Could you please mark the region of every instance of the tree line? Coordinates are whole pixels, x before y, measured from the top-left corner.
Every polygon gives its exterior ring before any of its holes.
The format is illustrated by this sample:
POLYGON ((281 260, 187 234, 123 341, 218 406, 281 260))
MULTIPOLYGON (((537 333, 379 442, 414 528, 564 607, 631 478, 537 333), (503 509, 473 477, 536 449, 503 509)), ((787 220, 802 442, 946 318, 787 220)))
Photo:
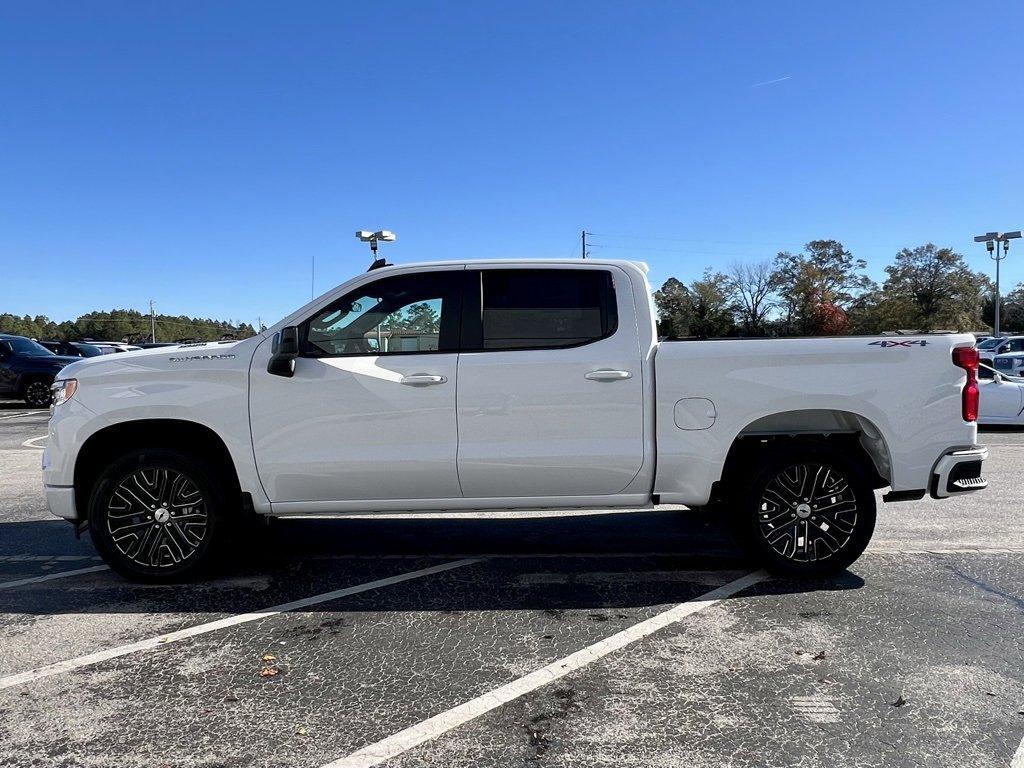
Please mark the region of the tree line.
MULTIPOLYGON (((928 332, 941 330, 962 331, 984 330, 992 325, 994 313, 993 286, 986 274, 970 270, 962 254, 930 243, 900 250, 885 269, 886 277, 881 286, 865 275, 866 261, 855 257, 841 242, 834 240, 811 240, 800 253, 780 252, 773 259, 747 263, 734 263, 725 272, 709 268, 699 278, 687 283, 671 277, 654 293, 660 335, 675 338, 686 337, 874 334, 890 331, 928 332)), ((1019 284, 1002 302, 1001 331, 1024 331, 1024 284, 1019 284)))
MULTIPOLYGON (((115 309, 108 312, 100 311, 90 312, 73 321, 56 322, 43 315, 32 316, 26 315, 0 314, 0 332, 42 340, 81 341, 87 339, 111 341, 142 342, 151 341, 151 317, 136 310, 115 309)), ((157 314, 156 319, 157 341, 213 341, 225 338, 247 338, 258 332, 251 324, 211 319, 157 314)))

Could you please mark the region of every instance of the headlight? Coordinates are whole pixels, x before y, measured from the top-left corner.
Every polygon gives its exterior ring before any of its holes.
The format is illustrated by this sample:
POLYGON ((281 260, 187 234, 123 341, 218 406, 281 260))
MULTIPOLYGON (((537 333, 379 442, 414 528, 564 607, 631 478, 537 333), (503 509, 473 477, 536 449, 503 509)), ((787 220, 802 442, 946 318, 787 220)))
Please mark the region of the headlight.
POLYGON ((56 380, 51 387, 53 396, 52 404, 57 407, 71 399, 77 390, 78 384, 76 379, 56 380))

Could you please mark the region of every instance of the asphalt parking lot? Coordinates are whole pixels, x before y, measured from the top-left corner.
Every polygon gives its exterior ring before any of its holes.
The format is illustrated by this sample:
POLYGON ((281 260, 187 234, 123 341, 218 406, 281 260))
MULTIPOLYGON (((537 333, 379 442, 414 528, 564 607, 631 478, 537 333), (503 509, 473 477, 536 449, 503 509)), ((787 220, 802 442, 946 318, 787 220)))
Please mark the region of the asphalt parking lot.
POLYGON ((48 516, 40 486, 39 465, 48 414, 0 402, 0 765, 31 766, 459 766, 1024 766, 1024 431, 987 431, 989 490, 972 498, 881 506, 874 543, 849 573, 823 582, 792 582, 763 576, 736 553, 714 520, 684 509, 634 513, 506 514, 486 519, 462 515, 281 522, 268 527, 233 555, 217 579, 198 585, 161 587, 127 584, 100 564, 87 538, 76 540, 69 526, 48 516))

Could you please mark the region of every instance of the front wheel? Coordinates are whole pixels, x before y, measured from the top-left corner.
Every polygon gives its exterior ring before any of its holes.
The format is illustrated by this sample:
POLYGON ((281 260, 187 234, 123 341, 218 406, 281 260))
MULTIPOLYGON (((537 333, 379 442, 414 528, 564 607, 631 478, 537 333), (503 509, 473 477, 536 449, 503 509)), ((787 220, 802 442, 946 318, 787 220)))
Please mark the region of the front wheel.
POLYGON ((24 393, 24 400, 29 406, 37 408, 48 408, 52 399, 51 386, 44 380, 40 379, 36 379, 31 381, 26 385, 24 393))
POLYGON ((846 568, 863 553, 873 533, 876 517, 876 504, 873 490, 859 466, 849 461, 832 446, 817 445, 793 447, 763 456, 753 462, 751 478, 734 511, 734 522, 740 541, 767 569, 780 575, 814 577, 834 574, 846 568))
POLYGON ((99 553, 112 569, 132 581, 173 582, 192 579, 208 570, 223 535, 225 503, 221 486, 196 459, 173 450, 136 450, 116 461, 99 477, 89 503, 90 534, 99 553))

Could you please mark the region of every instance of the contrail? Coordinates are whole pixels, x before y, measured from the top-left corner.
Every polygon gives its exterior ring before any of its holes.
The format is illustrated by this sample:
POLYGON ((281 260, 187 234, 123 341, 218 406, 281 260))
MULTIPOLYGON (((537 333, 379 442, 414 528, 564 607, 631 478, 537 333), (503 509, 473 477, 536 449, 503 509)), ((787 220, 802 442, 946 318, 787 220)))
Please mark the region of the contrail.
POLYGON ((767 81, 756 83, 748 87, 755 88, 770 85, 785 81, 791 79, 791 76, 788 75, 767 81))

